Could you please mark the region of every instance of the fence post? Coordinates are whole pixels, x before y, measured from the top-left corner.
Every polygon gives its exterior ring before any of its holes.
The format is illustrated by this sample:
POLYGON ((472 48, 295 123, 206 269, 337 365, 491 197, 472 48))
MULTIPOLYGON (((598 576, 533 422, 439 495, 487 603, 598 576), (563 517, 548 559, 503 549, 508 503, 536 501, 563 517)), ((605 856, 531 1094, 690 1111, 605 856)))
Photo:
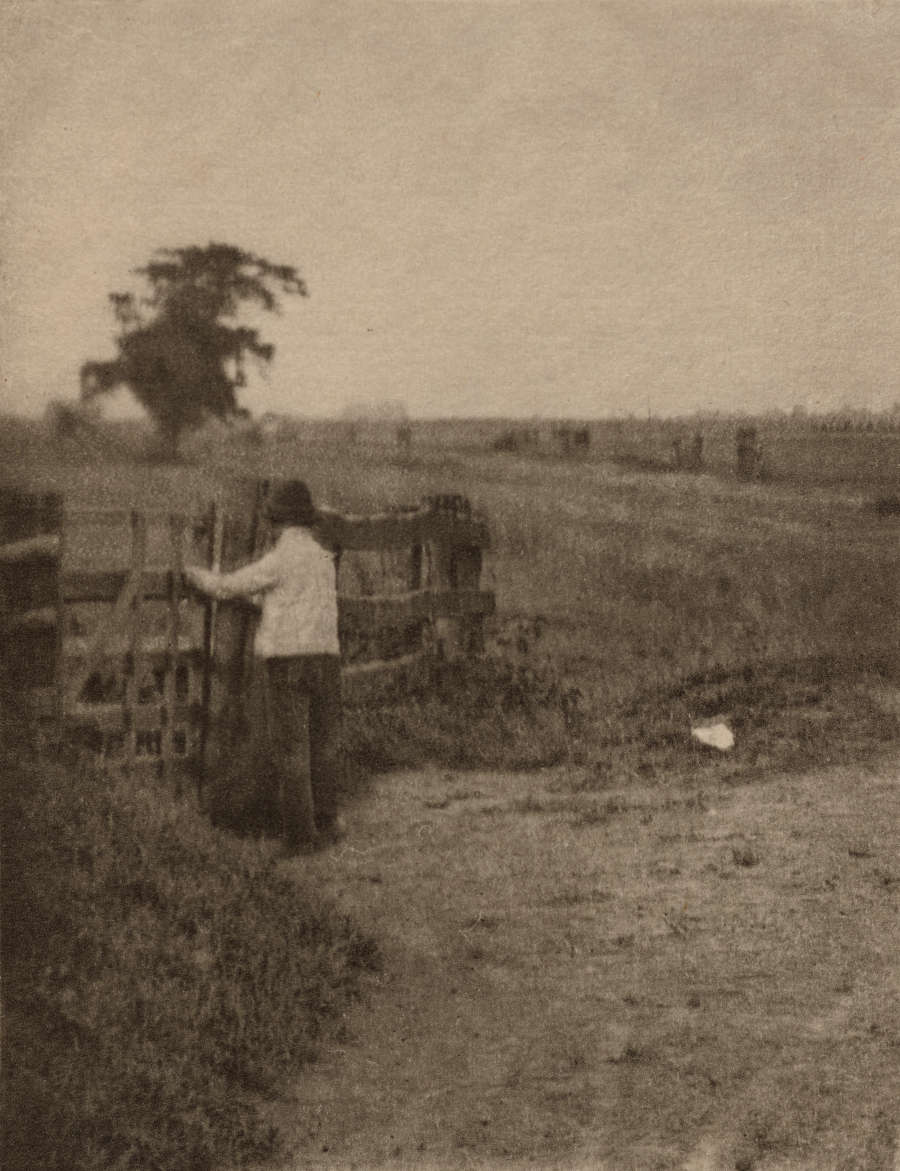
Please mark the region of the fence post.
POLYGON ((140 700, 140 682, 142 633, 141 628, 144 586, 143 582, 147 548, 147 519, 144 513, 132 512, 132 544, 130 569, 137 586, 130 608, 125 703, 127 743, 126 759, 129 769, 133 769, 138 753, 138 742, 139 732, 136 719, 140 700))
MULTIPOLYGON (((446 536, 432 543, 431 554, 432 588, 438 591, 475 591, 479 589, 482 566, 482 552, 481 547, 457 543, 451 525, 446 536)), ((435 638, 439 657, 451 659, 463 654, 476 653, 484 649, 483 616, 461 613, 450 617, 440 617, 435 620, 435 638)), ((444 512, 453 517, 471 518, 471 505, 464 496, 437 496, 426 501, 433 511, 444 512)))
MULTIPOLYGON (((431 551, 431 585, 433 590, 443 591, 455 588, 454 577, 453 551, 450 545, 434 542, 431 551)), ((439 659, 453 659, 459 652, 459 632, 456 618, 437 617, 434 622, 434 633, 436 649, 439 659)))
MULTIPOLYGON (((481 547, 462 545, 454 548, 454 561, 456 576, 456 588, 461 591, 478 591, 483 567, 483 553, 481 547)), ((484 649, 484 615, 479 613, 463 615, 458 619, 462 649, 465 654, 480 654, 484 649)))
POLYGON ((55 615, 53 661, 54 711, 54 736, 57 744, 61 745, 65 729, 66 710, 65 705, 64 652, 65 624, 65 602, 62 583, 63 566, 66 550, 66 528, 63 497, 58 495, 55 508, 58 539, 57 557, 53 563, 55 575, 53 586, 55 615))
MULTIPOLYGON (((209 610, 206 648, 210 656, 207 668, 205 728, 200 776, 206 777, 211 769, 218 769, 230 756, 232 736, 244 707, 244 686, 247 680, 254 623, 247 605, 242 603, 223 603, 209 610)), ((227 500, 222 532, 212 540, 221 548, 221 569, 228 571, 246 563, 258 552, 262 534, 262 508, 268 488, 267 482, 246 480, 237 484, 227 500)))
MULTIPOLYGON (((211 730, 210 721, 213 681, 212 677, 215 654, 215 638, 217 603, 213 600, 208 600, 204 608, 203 626, 201 703, 202 719, 197 777, 197 790, 198 802, 202 807, 207 754, 211 730)), ((207 515, 208 560, 210 568, 217 571, 221 568, 224 537, 224 515, 214 500, 210 505, 207 515)))
POLYGON ((164 702, 166 717, 162 732, 162 769, 163 779, 167 780, 171 777, 177 745, 176 708, 179 700, 178 685, 180 658, 180 617, 181 583, 183 564, 185 517, 171 513, 168 519, 170 550, 167 628, 166 672, 164 678, 164 702))
POLYGON ((60 573, 64 526, 63 499, 59 493, 27 494, 11 489, 0 489, 0 624, 2 630, 5 701, 22 702, 30 723, 29 692, 35 688, 49 688, 52 693, 52 737, 57 740, 61 737, 63 719, 61 649, 63 618, 60 573))

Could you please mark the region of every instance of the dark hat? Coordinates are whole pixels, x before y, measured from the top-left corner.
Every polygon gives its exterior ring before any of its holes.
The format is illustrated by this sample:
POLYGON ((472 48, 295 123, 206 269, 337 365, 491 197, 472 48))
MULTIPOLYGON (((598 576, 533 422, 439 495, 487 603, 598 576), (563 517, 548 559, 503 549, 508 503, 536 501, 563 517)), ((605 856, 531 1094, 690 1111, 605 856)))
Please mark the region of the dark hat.
POLYGON ((266 514, 270 522, 297 526, 312 526, 317 516, 308 487, 304 481, 290 480, 277 484, 271 491, 266 504, 266 514))

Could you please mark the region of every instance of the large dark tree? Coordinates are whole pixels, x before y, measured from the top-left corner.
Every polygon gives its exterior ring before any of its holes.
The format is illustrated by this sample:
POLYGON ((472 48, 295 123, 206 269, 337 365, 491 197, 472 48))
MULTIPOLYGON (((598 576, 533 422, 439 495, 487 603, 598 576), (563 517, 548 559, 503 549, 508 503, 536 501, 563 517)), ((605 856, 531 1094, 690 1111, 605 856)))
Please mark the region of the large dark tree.
POLYGON ((206 246, 159 250, 147 265, 133 271, 146 282, 146 294, 112 293, 109 297, 120 330, 115 340, 119 355, 110 361, 88 361, 81 367, 81 396, 84 401, 126 385, 155 421, 167 454, 176 454, 181 433, 212 416, 225 419, 240 412, 235 392, 245 384, 245 364, 248 355, 264 366, 272 360, 275 347, 262 341, 257 330, 237 322, 240 307, 252 303, 270 312, 279 310, 278 292, 308 296, 306 285, 292 266, 278 265, 229 245, 212 243, 206 246))

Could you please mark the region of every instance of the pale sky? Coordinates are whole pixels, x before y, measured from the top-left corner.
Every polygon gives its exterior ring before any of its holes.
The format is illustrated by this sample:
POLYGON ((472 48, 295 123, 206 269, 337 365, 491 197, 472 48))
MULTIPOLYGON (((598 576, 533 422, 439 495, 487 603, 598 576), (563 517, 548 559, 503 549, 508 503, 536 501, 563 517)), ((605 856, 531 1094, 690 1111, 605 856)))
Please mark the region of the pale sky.
POLYGON ((892 2, 707 2, 535 3, 242 0, 7 0, 0 16, 2 215, 0 226, 0 411, 41 412, 49 398, 77 397, 77 370, 85 359, 113 356, 114 325, 106 293, 134 285, 129 273, 158 247, 226 241, 299 268, 311 293, 261 325, 278 350, 267 380, 257 378, 241 400, 252 409, 327 415, 349 402, 401 399, 413 415, 593 415, 627 411, 825 409, 845 403, 881 409, 900 399, 900 5, 892 2))

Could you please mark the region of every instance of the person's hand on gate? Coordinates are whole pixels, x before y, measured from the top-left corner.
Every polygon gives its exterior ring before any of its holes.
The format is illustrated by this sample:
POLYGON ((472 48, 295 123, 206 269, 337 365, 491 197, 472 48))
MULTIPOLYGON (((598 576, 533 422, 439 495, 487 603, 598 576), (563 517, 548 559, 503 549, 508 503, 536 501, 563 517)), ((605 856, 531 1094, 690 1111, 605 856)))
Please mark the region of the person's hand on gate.
POLYGON ((195 567, 188 566, 184 568, 182 575, 182 582, 185 588, 201 593, 205 593, 204 583, 201 578, 202 571, 198 572, 195 567))
POLYGON ((222 575, 199 566, 185 566, 182 573, 182 583, 185 590, 194 592, 208 598, 223 600, 257 613, 262 605, 262 592, 249 595, 236 594, 229 590, 223 590, 222 585, 237 575, 222 575))

